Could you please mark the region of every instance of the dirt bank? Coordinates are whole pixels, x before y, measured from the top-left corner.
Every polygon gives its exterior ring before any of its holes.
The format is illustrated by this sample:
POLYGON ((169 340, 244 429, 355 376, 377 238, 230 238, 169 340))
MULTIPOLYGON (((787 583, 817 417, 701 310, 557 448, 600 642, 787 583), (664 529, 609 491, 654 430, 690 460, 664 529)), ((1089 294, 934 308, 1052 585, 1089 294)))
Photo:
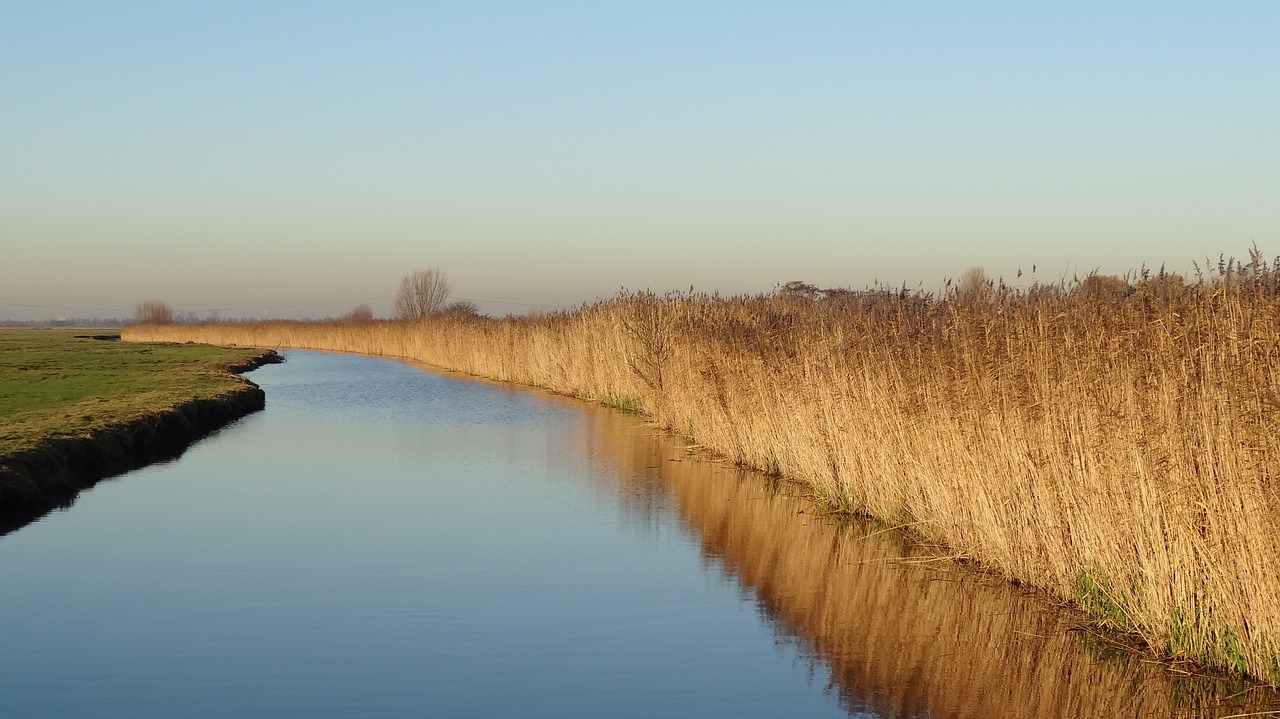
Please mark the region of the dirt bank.
MULTIPOLYGON (((177 457, 193 442, 236 419, 264 408, 265 395, 257 385, 243 377, 235 376, 239 386, 217 397, 190 400, 119 425, 107 427, 82 436, 48 438, 30 450, 0 457, 0 533, 11 531, 58 507, 69 505, 77 493, 103 479, 159 460, 177 457)), ((263 365, 281 362, 283 358, 273 350, 265 350, 248 362, 226 367, 227 372, 237 374, 252 370, 263 365)))

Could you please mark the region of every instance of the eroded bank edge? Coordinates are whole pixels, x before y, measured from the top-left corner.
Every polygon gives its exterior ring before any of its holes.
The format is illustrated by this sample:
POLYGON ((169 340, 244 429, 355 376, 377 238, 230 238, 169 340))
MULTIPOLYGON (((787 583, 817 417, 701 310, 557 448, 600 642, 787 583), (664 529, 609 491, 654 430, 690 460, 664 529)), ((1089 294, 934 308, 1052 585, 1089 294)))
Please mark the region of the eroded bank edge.
POLYGON ((9 531, 56 507, 65 505, 80 491, 105 478, 144 466, 155 461, 175 457, 197 440, 239 418, 265 407, 265 394, 257 385, 240 375, 262 366, 282 362, 284 358, 274 350, 264 349, 252 358, 223 367, 229 376, 239 385, 215 397, 191 399, 120 424, 103 428, 83 436, 47 438, 39 442, 34 448, 0 457, 0 532, 9 531))

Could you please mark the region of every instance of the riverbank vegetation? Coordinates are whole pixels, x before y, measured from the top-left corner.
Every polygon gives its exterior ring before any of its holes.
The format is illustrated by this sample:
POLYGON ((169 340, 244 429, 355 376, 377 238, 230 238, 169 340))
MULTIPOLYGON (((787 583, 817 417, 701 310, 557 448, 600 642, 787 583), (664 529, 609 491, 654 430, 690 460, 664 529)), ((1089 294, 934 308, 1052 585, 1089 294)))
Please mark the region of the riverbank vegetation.
POLYGON ((95 459, 114 460, 118 454, 145 450, 147 442, 136 433, 120 434, 123 430, 184 408, 211 416, 224 414, 211 407, 210 403, 243 402, 246 391, 261 392, 250 383, 227 370, 240 371, 256 366, 264 353, 258 349, 189 345, 143 345, 119 342, 114 334, 92 336, 76 330, 5 330, 0 330, 0 494, 0 504, 23 497, 34 499, 46 484, 63 490, 70 478, 51 476, 83 467, 66 467, 67 452, 74 452, 76 464, 93 471, 95 459), (126 441, 129 446, 93 448, 98 439, 110 436, 115 443, 126 441))
POLYGON ((1245 264, 1224 261, 1189 282, 1162 272, 1013 288, 971 272, 940 296, 895 289, 821 291, 796 282, 769 296, 627 293, 565 313, 502 319, 436 315, 413 321, 358 323, 277 322, 197 326, 149 325, 126 328, 124 338, 324 349, 408 358, 437 366, 640 409, 654 421, 736 462, 799 479, 829 508, 869 515, 938 545, 950 557, 971 560, 1018 583, 1038 587, 1091 612, 1104 625, 1140 635, 1156 655, 1188 659, 1280 683, 1280 494, 1280 267, 1253 254, 1245 264))
POLYGON ((831 672, 832 686, 851 705, 876 716, 975 718, 1014 716, 1024 719, 1078 719, 1082 717, 1267 717, 1280 695, 1244 679, 1207 676, 1186 663, 1161 665, 1116 643, 1126 638, 1095 631, 1078 613, 1057 609, 1042 596, 953 563, 937 561, 929 550, 871 521, 852 518, 838 525, 809 513, 804 501, 787 495, 788 486, 725 467, 709 471, 705 463, 667 461, 684 453, 659 437, 629 438, 618 431, 597 433, 598 456, 621 457, 620 477, 645 477, 661 486, 662 506, 672 508, 696 533, 709 566, 717 566, 749 590, 780 635, 792 634, 805 649, 802 656, 819 658, 831 672))

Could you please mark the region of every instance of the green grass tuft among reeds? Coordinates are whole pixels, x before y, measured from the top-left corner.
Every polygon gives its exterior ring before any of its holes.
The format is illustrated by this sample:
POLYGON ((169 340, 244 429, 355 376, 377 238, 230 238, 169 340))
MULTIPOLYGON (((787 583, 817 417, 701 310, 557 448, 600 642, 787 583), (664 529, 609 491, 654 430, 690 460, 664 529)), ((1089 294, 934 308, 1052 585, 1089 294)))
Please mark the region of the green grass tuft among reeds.
POLYGON ((626 397, 607 395, 599 400, 600 404, 623 412, 632 413, 637 413, 642 412, 642 406, 639 399, 634 397, 626 397))

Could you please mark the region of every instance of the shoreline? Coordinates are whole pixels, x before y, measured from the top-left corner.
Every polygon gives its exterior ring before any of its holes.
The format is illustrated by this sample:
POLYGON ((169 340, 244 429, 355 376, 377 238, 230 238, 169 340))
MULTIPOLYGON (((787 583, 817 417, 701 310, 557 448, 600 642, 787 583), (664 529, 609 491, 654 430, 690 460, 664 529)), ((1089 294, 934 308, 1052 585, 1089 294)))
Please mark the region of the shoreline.
POLYGON ((212 398, 195 398, 140 417, 79 436, 45 438, 31 449, 0 456, 0 534, 6 534, 26 525, 53 510, 69 506, 80 492, 103 480, 159 461, 178 457, 193 443, 238 419, 265 408, 265 393, 254 383, 241 375, 265 365, 284 362, 275 350, 265 349, 247 361, 224 366, 223 371, 240 386, 212 398))
POLYGON ((822 508, 873 518, 887 527, 909 528, 921 542, 947 548, 948 555, 1081 610, 1105 633, 1140 639, 1146 656, 1280 684, 1271 626, 1280 626, 1280 605, 1266 593, 1274 578, 1273 496, 1258 493, 1275 455, 1262 451, 1241 456, 1237 446, 1273 447, 1266 403, 1244 401, 1257 389, 1242 381, 1268 366, 1260 343, 1239 328, 1273 311, 1265 296, 1214 293, 1181 295, 1162 304, 1112 303, 1101 316, 1087 295, 1010 296, 996 313, 986 306, 889 298, 860 309, 780 298, 744 298, 623 296, 564 315, 508 320, 437 318, 415 322, 317 323, 279 321, 230 325, 132 326, 121 335, 125 341, 193 341, 219 346, 284 347, 380 356, 640 412, 655 424, 742 466, 800 481, 822 508))

